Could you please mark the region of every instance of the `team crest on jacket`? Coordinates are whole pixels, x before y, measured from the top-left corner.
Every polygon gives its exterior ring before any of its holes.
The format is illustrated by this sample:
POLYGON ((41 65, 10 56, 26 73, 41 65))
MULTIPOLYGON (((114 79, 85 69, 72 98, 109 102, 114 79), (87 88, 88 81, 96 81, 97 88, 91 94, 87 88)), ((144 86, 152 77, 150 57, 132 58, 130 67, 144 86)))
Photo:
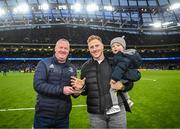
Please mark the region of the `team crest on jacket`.
POLYGON ((71 67, 69 67, 68 71, 72 73, 74 72, 73 68, 71 67))
POLYGON ((49 67, 50 69, 54 69, 54 65, 52 63, 49 67))

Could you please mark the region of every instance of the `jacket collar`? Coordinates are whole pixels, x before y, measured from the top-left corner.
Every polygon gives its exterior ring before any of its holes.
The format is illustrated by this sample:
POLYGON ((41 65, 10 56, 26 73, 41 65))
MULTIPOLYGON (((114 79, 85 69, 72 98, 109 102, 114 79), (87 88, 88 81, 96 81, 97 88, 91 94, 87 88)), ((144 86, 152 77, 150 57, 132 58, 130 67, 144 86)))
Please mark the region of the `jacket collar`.
POLYGON ((61 64, 65 66, 69 66, 70 65, 70 61, 68 60, 67 59, 65 63, 59 63, 56 57, 54 56, 56 55, 53 55, 53 59, 56 64, 61 64))

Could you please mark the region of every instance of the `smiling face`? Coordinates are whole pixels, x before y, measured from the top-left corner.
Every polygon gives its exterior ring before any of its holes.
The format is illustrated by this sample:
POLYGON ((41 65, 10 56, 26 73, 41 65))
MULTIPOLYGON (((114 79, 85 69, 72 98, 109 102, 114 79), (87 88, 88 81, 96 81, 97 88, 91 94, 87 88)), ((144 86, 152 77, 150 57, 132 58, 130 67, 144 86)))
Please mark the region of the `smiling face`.
POLYGON ((113 43, 111 47, 113 54, 117 54, 119 52, 123 52, 124 50, 123 46, 119 43, 113 43))
POLYGON ((103 43, 99 40, 97 39, 93 39, 89 42, 88 43, 88 48, 90 52, 90 53, 94 59, 99 60, 105 59, 104 58, 104 52, 103 54, 104 47, 103 43))
POLYGON ((67 58, 69 54, 70 49, 70 45, 68 41, 64 39, 61 39, 57 41, 55 48, 55 56, 57 59, 59 63, 65 63, 67 58))

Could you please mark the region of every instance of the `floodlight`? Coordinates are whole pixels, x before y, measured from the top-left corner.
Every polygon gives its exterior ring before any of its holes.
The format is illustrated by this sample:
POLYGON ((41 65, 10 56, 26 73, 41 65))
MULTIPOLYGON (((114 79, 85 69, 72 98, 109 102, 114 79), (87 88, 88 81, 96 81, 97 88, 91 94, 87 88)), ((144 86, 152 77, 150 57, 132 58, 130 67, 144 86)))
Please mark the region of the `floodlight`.
POLYGON ((61 9, 62 9, 66 10, 67 8, 67 6, 65 5, 59 5, 58 8, 61 9))
POLYGON ((1 16, 5 14, 5 10, 4 9, 0 9, 0 16, 1 16))
POLYGON ((42 3, 44 4, 40 5, 40 9, 44 10, 46 10, 44 11, 49 10, 49 5, 46 3, 42 3))
POLYGON ((104 6, 104 10, 110 11, 114 11, 114 8, 113 7, 109 5, 110 6, 104 6))
POLYGON ((163 25, 161 26, 167 26, 173 23, 174 22, 166 22, 161 24, 163 25))
POLYGON ((87 8, 86 8, 88 12, 92 12, 100 10, 99 9, 99 7, 95 4, 94 3, 87 5, 87 8))
POLYGON ((160 28, 162 24, 160 23, 162 22, 154 22, 156 23, 148 24, 156 28, 160 28))
POLYGON ((77 3, 73 5, 72 4, 71 9, 72 9, 76 11, 76 12, 80 12, 82 9, 82 5, 78 3, 77 3))
POLYGON ((16 7, 13 9, 13 13, 26 13, 30 11, 28 10, 30 10, 28 5, 25 3, 23 4, 21 4, 16 7))
POLYGON ((18 8, 17 7, 13 9, 13 13, 17 13, 18 12, 18 8))
POLYGON ((19 8, 21 8, 20 11, 24 13, 25 13, 29 12, 29 6, 26 4, 22 4, 22 6, 21 4, 19 8))
POLYGON ((174 3, 176 4, 172 4, 169 8, 171 10, 175 10, 180 8, 180 3, 174 3))

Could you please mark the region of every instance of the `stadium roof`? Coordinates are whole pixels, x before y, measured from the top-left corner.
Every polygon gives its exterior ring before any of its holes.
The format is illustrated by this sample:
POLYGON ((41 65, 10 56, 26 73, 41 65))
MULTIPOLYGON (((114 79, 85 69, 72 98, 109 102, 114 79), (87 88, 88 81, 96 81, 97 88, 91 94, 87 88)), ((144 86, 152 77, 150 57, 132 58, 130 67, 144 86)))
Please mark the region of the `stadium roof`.
POLYGON ((124 32, 136 34, 142 33, 147 34, 153 34, 157 35, 166 34, 180 34, 180 0, 0 0, 0 30, 2 31, 6 30, 34 28, 38 26, 42 28, 50 28, 53 26, 63 26, 75 28, 80 26, 83 27, 88 27, 92 29, 104 30, 118 32, 124 32))

